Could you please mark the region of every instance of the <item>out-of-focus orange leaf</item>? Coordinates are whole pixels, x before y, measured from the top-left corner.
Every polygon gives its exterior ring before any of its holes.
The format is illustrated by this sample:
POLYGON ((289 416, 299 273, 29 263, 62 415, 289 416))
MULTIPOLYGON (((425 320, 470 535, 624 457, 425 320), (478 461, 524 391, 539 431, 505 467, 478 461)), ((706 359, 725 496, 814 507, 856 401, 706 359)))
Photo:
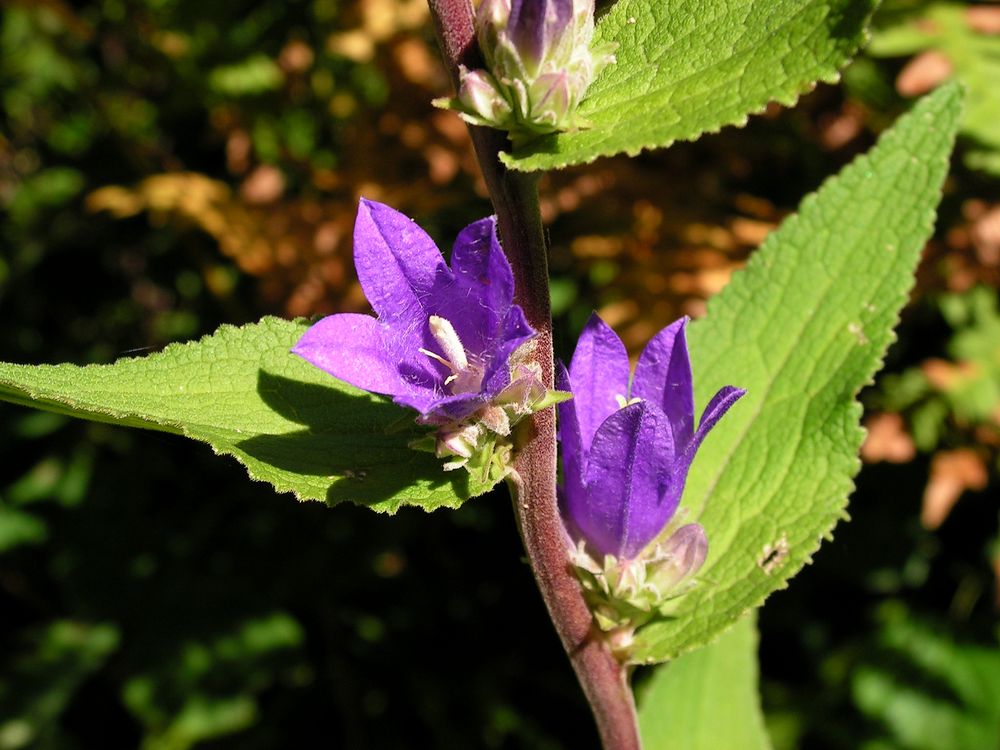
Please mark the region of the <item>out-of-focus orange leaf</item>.
POLYGON ((634 159, 616 158, 582 168, 576 168, 545 175, 541 191, 543 220, 552 227, 553 268, 568 267, 577 278, 591 278, 599 312, 619 332, 630 354, 637 353, 653 334, 683 314, 702 315, 706 299, 726 285, 732 273, 776 226, 782 216, 767 200, 723 189, 716 176, 721 166, 711 163, 686 164, 672 173, 669 165, 653 166, 634 159))
POLYGON ((902 415, 895 413, 876 413, 867 417, 865 421, 867 435, 861 450, 862 459, 869 464, 884 461, 892 463, 905 463, 913 460, 916 454, 915 443, 907 431, 902 415))
POLYGON ((273 203, 280 199, 285 189, 285 180, 280 170, 273 166, 264 164, 257 167, 250 173, 240 186, 240 196, 247 203, 253 205, 261 205, 273 203))
POLYGON ((924 492, 921 519, 923 526, 928 529, 936 529, 942 524, 963 492, 967 490, 983 490, 988 482, 988 470, 982 458, 976 451, 969 449, 937 452, 932 459, 929 480, 924 492))
POLYGON ((338 310, 364 310, 367 306, 353 275, 350 238, 354 215, 355 200, 323 204, 307 200, 254 205, 236 196, 227 184, 196 173, 171 173, 149 177, 134 188, 111 186, 92 192, 87 199, 88 210, 107 211, 118 217, 127 217, 146 211, 155 223, 191 223, 212 236, 224 254, 233 259, 244 272, 261 278, 263 295, 271 305, 282 305, 289 315, 307 315, 338 310))
POLYGON ((952 75, 954 67, 952 62, 945 54, 938 50, 928 50, 911 59, 900 72, 896 80, 896 88, 900 95, 907 97, 913 97, 921 95, 931 90, 945 81, 952 75))
POLYGON ((387 41, 397 33, 408 30, 421 29, 425 26, 429 16, 428 6, 424 0, 361 0, 359 7, 360 22, 357 28, 331 34, 327 41, 327 50, 332 53, 341 55, 357 62, 369 62, 374 58, 378 45, 387 41))
POLYGON ((944 359, 932 358, 924 361, 919 368, 932 386, 941 391, 948 391, 954 389, 959 383, 978 377, 979 369, 975 362, 961 362, 955 363, 944 359))
POLYGON ((311 68, 314 58, 314 53, 311 47, 301 40, 294 39, 285 44, 279 54, 278 63, 282 70, 288 73, 304 73, 311 68))
POLYGON ((966 9, 966 20, 971 28, 981 33, 988 34, 1000 34, 1000 7, 992 6, 975 5, 966 9))
POLYGON ((837 150, 847 145, 861 134, 865 127, 865 114, 863 110, 858 104, 849 101, 845 103, 841 110, 820 119, 819 124, 819 135, 820 141, 824 147, 830 150, 837 150))
POLYGON ((973 221, 971 229, 971 239, 979 259, 984 264, 994 266, 1000 266, 1000 205, 996 205, 986 210, 973 221))

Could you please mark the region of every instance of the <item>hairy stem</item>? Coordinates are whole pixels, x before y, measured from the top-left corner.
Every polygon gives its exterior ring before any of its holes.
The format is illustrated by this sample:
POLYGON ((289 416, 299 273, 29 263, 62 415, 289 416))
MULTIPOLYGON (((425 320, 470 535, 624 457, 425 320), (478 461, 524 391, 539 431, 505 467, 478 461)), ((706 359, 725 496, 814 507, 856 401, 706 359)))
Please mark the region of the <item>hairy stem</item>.
MULTIPOLYGON (((634 703, 625 667, 614 658, 601 638, 594 637, 591 615, 567 560, 568 543, 556 501, 556 438, 554 409, 546 409, 534 415, 530 437, 521 445, 515 463, 516 474, 511 484, 519 528, 536 580, 553 622, 591 706, 605 750, 640 750, 634 703)), ((505 134, 489 128, 470 127, 471 136, 497 217, 502 245, 511 263, 515 280, 515 300, 524 310, 530 324, 538 331, 533 357, 541 367, 547 388, 553 388, 552 329, 546 247, 539 207, 536 176, 507 170, 497 156, 508 144, 505 134)), ((469 0, 429 0, 444 57, 456 87, 459 64, 473 69, 481 64, 473 26, 473 12, 469 0)))

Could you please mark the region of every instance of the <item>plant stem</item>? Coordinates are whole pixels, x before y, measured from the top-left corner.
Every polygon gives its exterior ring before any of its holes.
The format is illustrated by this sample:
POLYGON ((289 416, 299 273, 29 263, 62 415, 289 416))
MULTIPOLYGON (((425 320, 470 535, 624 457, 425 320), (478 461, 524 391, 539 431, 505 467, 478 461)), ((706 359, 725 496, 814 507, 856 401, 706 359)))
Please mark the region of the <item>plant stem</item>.
MULTIPOLYGON (((553 622, 592 709, 605 750, 640 750, 633 696, 628 683, 627 668, 612 655, 601 637, 595 637, 592 617, 567 560, 569 542, 559 512, 556 494, 556 448, 555 409, 546 409, 534 415, 531 435, 517 451, 512 489, 519 528, 534 575, 553 622)), ((553 388, 553 347, 546 245, 538 202, 537 175, 506 170, 497 155, 509 145, 502 131, 470 126, 471 136, 497 217, 499 233, 515 277, 515 301, 522 307, 530 324, 538 331, 533 357, 541 367, 546 388, 553 388)), ((429 0, 444 58, 457 88, 459 64, 479 68, 481 61, 475 38, 472 8, 468 0, 429 0)))

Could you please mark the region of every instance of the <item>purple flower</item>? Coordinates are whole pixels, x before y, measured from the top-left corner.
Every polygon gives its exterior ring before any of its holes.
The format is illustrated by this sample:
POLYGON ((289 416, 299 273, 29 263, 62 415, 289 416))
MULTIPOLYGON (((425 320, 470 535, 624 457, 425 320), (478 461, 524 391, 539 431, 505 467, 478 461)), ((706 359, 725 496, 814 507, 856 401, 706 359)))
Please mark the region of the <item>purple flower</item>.
MULTIPOLYGON (((598 557, 609 555, 620 561, 632 560, 657 538, 674 516, 682 494, 688 470, 703 439, 723 415, 746 391, 727 385, 712 397, 695 429, 691 370, 685 335, 686 317, 658 332, 641 354, 630 386, 630 367, 625 347, 617 335, 596 314, 591 317, 580 338, 568 371, 560 364, 558 370, 559 388, 573 392, 574 399, 558 405, 564 472, 562 495, 564 515, 576 534, 598 557)), ((707 547, 701 527, 693 523, 678 530, 653 556, 669 555, 684 574, 692 572, 703 562, 707 547)), ((660 571, 676 583, 678 570, 660 571)))
MULTIPOLYGON (((454 242, 450 269, 431 238, 414 221, 382 203, 361 199, 354 234, 355 267, 362 287, 378 318, 360 314, 336 314, 322 319, 305 332, 291 351, 322 370, 361 389, 391 396, 396 403, 417 409, 424 424, 450 425, 452 429, 439 437, 450 446, 457 444, 459 424, 480 412, 489 428, 501 434, 510 429, 506 414, 494 406, 514 392, 521 396, 532 389, 523 383, 531 377, 519 371, 513 384, 511 356, 535 335, 519 306, 513 304, 513 276, 497 238, 494 218, 485 218, 467 226, 454 242)), ((466 446, 458 452, 467 455, 473 448, 466 446)), ((477 431, 464 429, 463 437, 477 431)))

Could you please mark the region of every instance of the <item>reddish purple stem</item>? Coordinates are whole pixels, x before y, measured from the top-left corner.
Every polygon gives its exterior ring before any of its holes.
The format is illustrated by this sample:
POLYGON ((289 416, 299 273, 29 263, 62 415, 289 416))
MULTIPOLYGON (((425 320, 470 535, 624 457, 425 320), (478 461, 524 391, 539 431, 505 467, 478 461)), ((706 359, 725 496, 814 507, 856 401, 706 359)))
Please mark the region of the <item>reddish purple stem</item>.
MULTIPOLYGON (((533 416, 533 435, 520 447, 515 463, 514 499, 519 528, 536 580, 551 617, 593 711, 604 750, 641 750, 634 704, 626 667, 617 661, 600 638, 594 636, 592 617, 568 563, 566 538, 556 499, 556 438, 554 409, 546 409, 533 416)), ((515 302, 523 308, 530 325, 538 331, 533 357, 541 367, 546 387, 553 388, 552 327, 546 250, 535 175, 506 170, 497 155, 510 145, 502 131, 470 126, 471 136, 498 220, 499 235, 512 267, 515 281, 515 302)), ((472 7, 469 0, 429 0, 443 54, 456 87, 459 64, 473 69, 482 65, 475 37, 472 7)))

